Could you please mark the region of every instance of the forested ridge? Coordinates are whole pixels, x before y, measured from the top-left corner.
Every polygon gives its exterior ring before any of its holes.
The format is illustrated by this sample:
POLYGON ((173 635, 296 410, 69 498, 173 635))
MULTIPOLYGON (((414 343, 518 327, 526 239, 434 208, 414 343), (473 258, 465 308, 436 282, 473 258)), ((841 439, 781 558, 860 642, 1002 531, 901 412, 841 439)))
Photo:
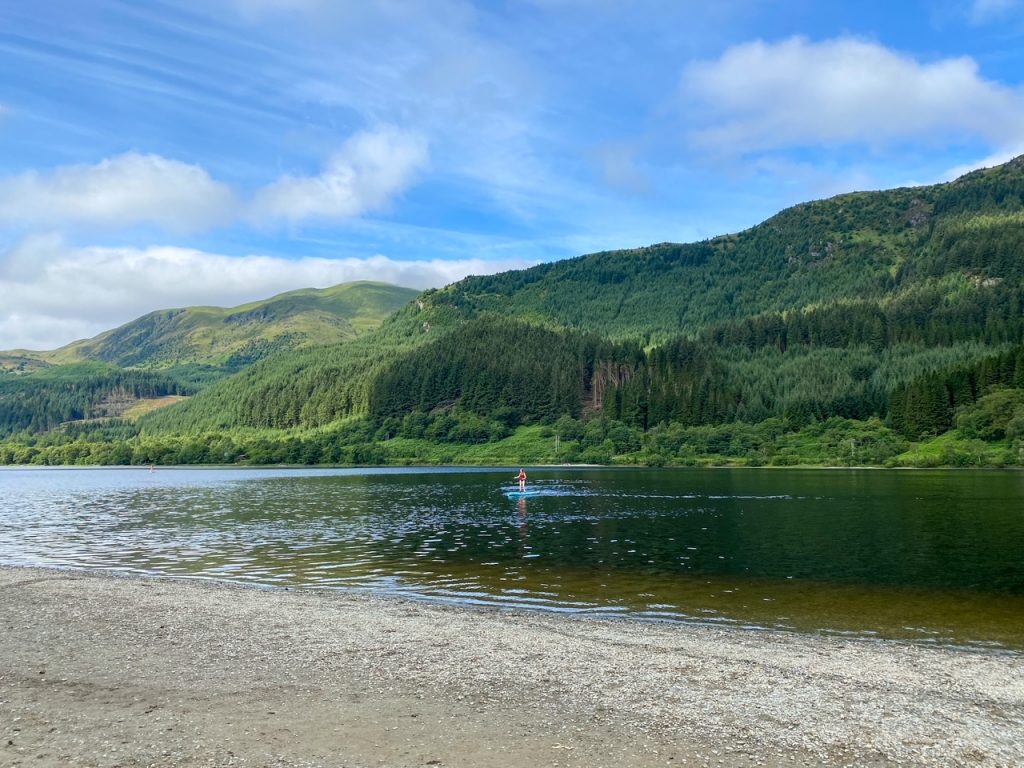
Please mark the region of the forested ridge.
POLYGON ((470 278, 435 294, 434 302, 447 302, 466 311, 496 310, 527 318, 540 317, 614 338, 629 337, 658 341, 681 334, 690 335, 715 324, 767 312, 785 312, 833 302, 859 299, 880 302, 894 296, 941 291, 952 297, 956 292, 1022 278, 1022 205, 1024 162, 1020 158, 1006 165, 973 173, 949 184, 881 192, 852 193, 827 200, 798 205, 744 232, 691 244, 663 244, 627 251, 605 252, 493 276, 470 278))
MULTIPOLYGON (((132 455, 131 460, 346 462, 536 460, 630 460, 660 463, 724 460, 745 463, 1019 463, 1024 453, 1024 288, 1024 161, 1019 159, 945 184, 880 192, 859 192, 795 206, 748 230, 699 243, 671 244, 596 254, 492 276, 472 277, 407 302, 378 327, 349 342, 257 354, 239 373, 220 381, 174 379, 194 397, 121 426, 135 446, 164 446, 132 455), (193 446, 185 457, 175 443, 193 446)), ((89 430, 33 437, 28 433, 54 429, 52 419, 22 428, 20 457, 43 461, 58 445, 90 443, 89 430)), ((6 399, 0 378, 0 415, 6 399)))
POLYGON ((307 288, 233 308, 199 307, 156 311, 88 340, 80 341, 51 352, 0 353, 0 439, 17 432, 42 433, 74 421, 86 421, 121 413, 128 401, 176 395, 191 395, 267 357, 299 349, 327 347, 341 340, 354 339, 379 325, 385 318, 417 295, 413 290, 379 283, 357 282, 320 290, 307 288))
POLYGON ((8 375, 0 378, 0 437, 20 432, 35 433, 47 432, 67 423, 105 417, 118 412, 121 402, 148 398, 193 394, 196 390, 173 376, 149 371, 126 370, 98 363, 80 363, 21 377, 8 375))

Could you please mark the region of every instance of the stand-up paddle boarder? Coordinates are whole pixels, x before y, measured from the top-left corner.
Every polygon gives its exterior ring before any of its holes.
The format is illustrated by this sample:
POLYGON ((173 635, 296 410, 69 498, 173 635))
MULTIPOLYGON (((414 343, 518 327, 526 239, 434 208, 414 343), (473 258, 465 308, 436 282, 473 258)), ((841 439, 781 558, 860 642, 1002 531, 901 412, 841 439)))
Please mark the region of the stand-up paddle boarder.
POLYGON ((519 487, 520 492, 525 492, 526 486, 526 480, 527 476, 523 468, 521 468, 517 478, 518 479, 519 487))

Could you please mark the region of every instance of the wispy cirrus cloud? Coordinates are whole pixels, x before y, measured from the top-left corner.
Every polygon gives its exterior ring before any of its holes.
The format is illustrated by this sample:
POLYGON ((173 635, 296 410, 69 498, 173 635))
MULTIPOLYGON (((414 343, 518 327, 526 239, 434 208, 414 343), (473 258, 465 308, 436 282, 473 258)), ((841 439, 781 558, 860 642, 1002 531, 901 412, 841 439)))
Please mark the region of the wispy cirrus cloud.
POLYGON ((297 288, 326 287, 355 280, 374 280, 416 288, 442 286, 471 274, 481 274, 526 266, 520 257, 500 261, 471 258, 402 261, 375 254, 362 258, 285 258, 263 255, 233 256, 180 247, 77 247, 67 244, 58 234, 26 237, 0 256, 0 349, 53 349, 75 338, 87 338, 159 308, 200 305, 232 306, 297 288))
POLYGON ((120 228, 138 224, 154 224, 172 231, 191 232, 205 229, 214 224, 227 222, 236 214, 237 200, 229 186, 215 180, 201 167, 151 154, 129 152, 90 164, 63 166, 47 172, 30 171, 0 180, 0 226, 45 228, 66 225, 120 228))
POLYGON ((360 132, 348 139, 341 148, 328 159, 321 173, 315 176, 284 176, 258 192, 251 208, 251 216, 258 220, 282 220, 292 223, 313 219, 326 220, 351 218, 386 207, 394 197, 407 189, 413 182, 417 174, 428 166, 429 154, 426 141, 418 135, 404 133, 392 127, 385 127, 374 130, 360 132))
POLYGON ((320 10, 324 5, 323 0, 231 0, 231 5, 243 16, 251 18, 259 18, 271 13, 279 12, 296 13, 311 13, 320 10))
POLYGON ((545 121, 552 114, 550 80, 528 46, 517 45, 511 29, 495 34, 495 6, 464 0, 436 0, 428 4, 411 0, 366 0, 360 3, 304 2, 293 6, 278 0, 232 0, 231 5, 258 31, 274 22, 301 31, 302 39, 313 38, 319 55, 293 76, 290 93, 308 109, 323 109, 346 115, 362 126, 396 125, 429 141, 433 178, 450 187, 471 188, 474 207, 482 201, 518 218, 527 218, 539 208, 557 208, 574 194, 565 174, 555 170, 545 158, 555 133, 545 121))
POLYGON ((976 61, 966 56, 923 62, 873 42, 846 37, 814 43, 800 36, 774 43, 755 41, 730 47, 718 59, 695 62, 684 70, 681 90, 685 99, 709 117, 690 137, 703 150, 739 155, 804 146, 854 145, 884 147, 907 141, 943 143, 978 139, 997 147, 1016 140, 1024 131, 1024 93, 981 77, 976 61))

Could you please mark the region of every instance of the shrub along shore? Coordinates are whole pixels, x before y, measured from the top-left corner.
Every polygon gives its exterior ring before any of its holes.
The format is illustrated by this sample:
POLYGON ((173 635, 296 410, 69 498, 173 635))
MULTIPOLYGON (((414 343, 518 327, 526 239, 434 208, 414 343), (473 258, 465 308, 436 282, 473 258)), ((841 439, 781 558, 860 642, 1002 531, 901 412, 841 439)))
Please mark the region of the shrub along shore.
POLYGON ((511 427, 458 411, 434 414, 419 412, 377 423, 363 418, 313 430, 231 430, 193 434, 141 434, 129 422, 92 425, 87 429, 73 425, 41 435, 19 435, 0 443, 0 465, 144 465, 233 464, 256 465, 413 465, 574 464, 664 466, 794 466, 999 467, 1024 465, 1024 398, 1017 398, 1017 390, 997 392, 960 414, 957 430, 911 442, 876 418, 861 421, 836 417, 799 426, 778 417, 758 423, 692 426, 665 423, 643 431, 607 417, 578 420, 565 416, 553 424, 511 427))

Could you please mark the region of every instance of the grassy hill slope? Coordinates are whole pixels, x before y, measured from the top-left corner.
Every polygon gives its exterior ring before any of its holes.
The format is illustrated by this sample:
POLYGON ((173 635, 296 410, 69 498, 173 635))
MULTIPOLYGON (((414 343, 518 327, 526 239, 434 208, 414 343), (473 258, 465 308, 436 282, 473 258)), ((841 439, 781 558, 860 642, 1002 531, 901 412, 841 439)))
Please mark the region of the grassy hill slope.
POLYGON ((165 404, 172 403, 273 353, 335 345, 358 338, 379 326, 383 320, 416 296, 416 291, 380 283, 355 282, 324 289, 303 289, 233 308, 199 307, 156 311, 92 339, 75 342, 53 352, 18 352, 0 354, 0 435, 21 431, 42 432, 66 423, 122 416, 143 398, 165 404))
POLYGON ((82 361, 99 361, 122 367, 165 368, 187 364, 201 364, 236 370, 275 351, 336 343, 348 340, 376 327, 386 318, 417 295, 416 290, 372 282, 354 282, 323 289, 301 289, 232 308, 194 307, 155 311, 91 339, 77 341, 51 352, 32 353, 21 350, 0 354, 0 360, 19 361, 27 358, 50 364, 59 364, 82 361))

